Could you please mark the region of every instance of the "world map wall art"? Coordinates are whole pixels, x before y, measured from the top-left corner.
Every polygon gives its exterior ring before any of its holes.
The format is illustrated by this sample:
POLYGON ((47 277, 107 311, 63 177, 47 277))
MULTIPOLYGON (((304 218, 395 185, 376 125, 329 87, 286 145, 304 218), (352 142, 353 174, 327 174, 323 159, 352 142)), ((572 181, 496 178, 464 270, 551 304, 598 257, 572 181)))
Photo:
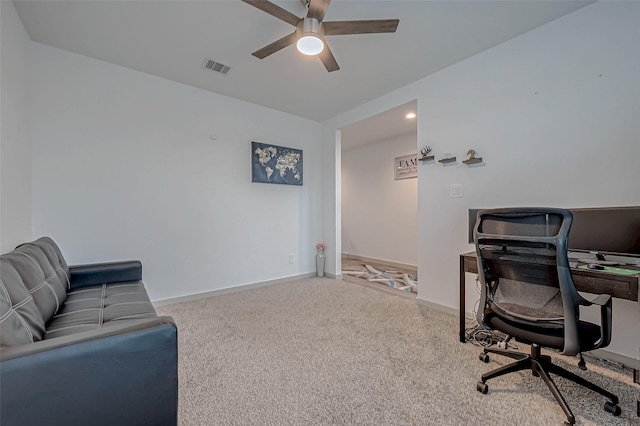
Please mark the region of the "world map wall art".
POLYGON ((289 148, 257 142, 251 142, 252 162, 252 182, 294 185, 303 185, 303 151, 299 149, 289 148))

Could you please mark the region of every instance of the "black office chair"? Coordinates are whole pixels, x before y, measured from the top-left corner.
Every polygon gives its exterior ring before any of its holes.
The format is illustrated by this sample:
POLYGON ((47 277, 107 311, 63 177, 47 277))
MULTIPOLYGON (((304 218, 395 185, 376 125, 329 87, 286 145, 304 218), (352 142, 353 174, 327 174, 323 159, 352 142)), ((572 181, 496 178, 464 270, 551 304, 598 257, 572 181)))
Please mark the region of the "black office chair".
POLYGON ((621 413, 617 396, 573 373, 553 364, 549 356, 541 355, 541 347, 553 348, 566 355, 580 355, 580 369, 586 369, 581 352, 607 346, 610 342, 612 306, 611 295, 600 295, 590 302, 579 295, 573 284, 567 254, 567 242, 573 215, 568 210, 547 208, 506 208, 479 211, 474 232, 481 289, 481 298, 477 316, 478 322, 489 328, 500 331, 531 347, 530 354, 485 347, 479 359, 488 363, 488 353, 495 353, 518 360, 483 375, 476 388, 485 395, 488 391, 487 380, 509 373, 529 369, 544 380, 567 417, 567 425, 575 424, 575 418, 566 402, 551 378, 550 373, 569 379, 608 398, 603 408, 617 417, 621 413), (601 325, 580 321, 579 306, 595 305, 601 307, 601 325))

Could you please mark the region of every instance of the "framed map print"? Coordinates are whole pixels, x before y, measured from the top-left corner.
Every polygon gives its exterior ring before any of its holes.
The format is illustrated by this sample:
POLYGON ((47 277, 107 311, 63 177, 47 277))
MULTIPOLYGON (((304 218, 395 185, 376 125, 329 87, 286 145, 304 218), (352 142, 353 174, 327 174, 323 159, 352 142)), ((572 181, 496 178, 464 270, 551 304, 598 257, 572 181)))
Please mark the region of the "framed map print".
POLYGON ((299 149, 289 148, 257 142, 251 142, 251 149, 252 182, 294 185, 303 185, 303 151, 299 149))

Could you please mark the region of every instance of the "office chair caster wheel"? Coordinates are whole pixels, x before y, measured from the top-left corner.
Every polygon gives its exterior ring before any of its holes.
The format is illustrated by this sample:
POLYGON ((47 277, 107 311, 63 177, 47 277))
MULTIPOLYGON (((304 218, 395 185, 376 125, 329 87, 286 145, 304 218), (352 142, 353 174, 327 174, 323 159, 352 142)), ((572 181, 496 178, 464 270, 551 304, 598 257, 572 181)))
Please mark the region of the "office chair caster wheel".
POLYGON ((479 356, 479 358, 482 362, 487 363, 489 362, 489 355, 483 352, 479 356))
POLYGON ((610 413, 615 416, 620 416, 621 412, 621 408, 616 404, 613 403, 609 401, 607 401, 604 406, 605 411, 609 412, 610 413))
POLYGON ((488 385, 485 383, 481 381, 480 381, 477 383, 476 390, 483 394, 487 394, 488 390, 488 385))

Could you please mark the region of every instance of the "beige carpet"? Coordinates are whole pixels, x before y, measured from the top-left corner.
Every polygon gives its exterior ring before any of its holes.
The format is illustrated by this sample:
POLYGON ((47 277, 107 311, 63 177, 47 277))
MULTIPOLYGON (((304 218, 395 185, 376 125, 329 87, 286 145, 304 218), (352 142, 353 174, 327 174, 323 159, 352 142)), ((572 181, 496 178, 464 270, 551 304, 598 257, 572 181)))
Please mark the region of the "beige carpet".
MULTIPOLYGON (((161 307, 159 313, 174 316, 179 329, 180 425, 463 425, 478 424, 501 425, 562 425, 565 417, 541 379, 522 372, 489 381, 489 393, 484 396, 474 389, 482 373, 509 361, 494 355, 488 365, 478 360, 479 348, 457 342, 457 318, 419 306, 413 300, 338 280, 313 278, 161 307)), ((632 371, 588 361, 587 378, 618 394, 623 413, 618 419, 603 410, 605 399, 562 379, 555 380, 575 414, 579 425, 623 425, 640 424, 635 410, 640 387, 632 382, 632 371)), ((558 364, 579 371, 573 358, 559 357, 558 364)))

